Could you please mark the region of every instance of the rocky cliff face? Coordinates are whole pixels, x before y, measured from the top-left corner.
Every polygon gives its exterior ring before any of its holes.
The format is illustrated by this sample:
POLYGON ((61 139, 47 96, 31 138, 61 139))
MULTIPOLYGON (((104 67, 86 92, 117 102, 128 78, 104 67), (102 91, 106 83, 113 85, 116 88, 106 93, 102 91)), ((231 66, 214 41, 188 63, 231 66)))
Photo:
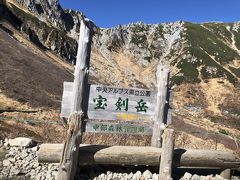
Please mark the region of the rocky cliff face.
POLYGON ((35 16, 41 21, 46 22, 50 25, 51 25, 64 31, 73 38, 77 38, 77 37, 76 33, 79 32, 80 22, 80 12, 76 11, 68 10, 63 10, 61 6, 60 5, 58 0, 17 0, 18 5, 20 5, 26 8, 35 16))
POLYGON ((189 82, 196 83, 206 79, 217 78, 227 79, 232 83, 237 83, 239 76, 239 62, 240 56, 239 52, 240 46, 238 38, 240 37, 239 23, 226 24, 220 23, 216 23, 194 24, 186 22, 176 22, 174 23, 150 25, 140 23, 127 25, 109 29, 101 29, 101 35, 96 38, 96 45, 98 49, 98 53, 103 55, 107 59, 111 59, 112 53, 123 54, 127 57, 133 57, 137 59, 135 63, 142 67, 147 67, 156 62, 161 61, 170 66, 172 70, 172 82, 175 84, 180 84, 183 82, 189 82))
POLYGON ((7 20, 11 23, 18 29, 22 32, 33 42, 41 48, 53 51, 66 60, 70 62, 74 62, 75 60, 77 49, 77 37, 76 33, 79 31, 80 23, 79 19, 80 17, 80 12, 74 12, 70 10, 63 10, 60 5, 58 1, 54 1, 46 0, 42 1, 16 0, 3 0, 1 7, 2 11, 1 12, 2 18, 7 20))
MULTIPOLYGON (((240 72, 239 66, 240 52, 240 23, 231 23, 227 24, 221 23, 214 23, 196 24, 178 21, 174 23, 150 24, 138 23, 115 27, 108 29, 101 29, 96 33, 94 38, 92 76, 98 79, 101 77, 101 72, 107 69, 98 64, 113 66, 112 64, 119 65, 119 58, 129 64, 133 63, 138 67, 136 72, 131 73, 132 70, 129 70, 124 67, 126 72, 119 72, 123 78, 119 80, 119 77, 108 78, 109 74, 104 80, 108 84, 119 83, 128 77, 138 84, 144 84, 149 87, 154 85, 155 79, 151 76, 147 77, 145 81, 138 77, 137 71, 142 72, 142 68, 152 71, 152 65, 160 61, 170 66, 172 71, 172 75, 171 79, 173 84, 180 84, 183 82, 199 83, 203 80, 211 78, 219 78, 226 79, 234 84, 239 80, 240 72), (100 63, 99 58, 107 59, 100 63), (107 61, 111 62, 109 65, 107 61)), ((77 49, 77 42, 80 24, 80 12, 76 12, 71 10, 63 10, 58 0, 34 0, 36 1, 28 0, 7 0, 3 1, 9 10, 7 14, 12 14, 19 20, 18 28, 29 36, 29 39, 40 45, 43 48, 47 48, 55 52, 68 61, 74 63, 77 49)))

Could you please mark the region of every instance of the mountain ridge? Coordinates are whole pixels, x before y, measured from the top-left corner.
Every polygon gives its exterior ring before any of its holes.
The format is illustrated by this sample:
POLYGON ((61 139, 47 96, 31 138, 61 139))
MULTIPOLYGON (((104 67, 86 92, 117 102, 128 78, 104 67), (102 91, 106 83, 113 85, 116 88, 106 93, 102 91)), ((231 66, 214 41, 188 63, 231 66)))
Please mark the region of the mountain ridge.
MULTIPOLYGON (((183 82, 199 82, 210 77, 226 78, 232 83, 239 81, 239 62, 235 67, 233 61, 240 59, 239 54, 240 38, 239 23, 230 23, 226 24, 220 23, 215 23, 195 24, 182 21, 178 21, 173 23, 150 24, 136 23, 120 26, 108 29, 104 28, 100 28, 94 39, 94 44, 100 50, 96 53, 101 54, 107 59, 112 59, 107 55, 114 51, 123 49, 124 52, 134 56, 140 60, 135 62, 142 66, 146 66, 150 60, 162 61, 170 66, 173 73, 172 80, 175 84, 179 84, 183 82), (230 68, 225 66, 225 61, 230 64, 230 68)), ((7 0, 5 4, 16 2, 8 7, 12 6, 12 12, 18 15, 22 21, 21 30, 25 33, 34 37, 42 46, 55 52, 71 63, 75 63, 77 47, 77 42, 81 17, 81 13, 70 10, 63 10, 58 1, 32 1, 36 3, 30 5, 30 1, 21 1, 7 0), (52 22, 51 27, 36 27, 31 21, 29 26, 29 21, 20 16, 16 9, 15 5, 22 6, 21 2, 32 13, 39 19, 45 22, 52 22), (54 28, 62 29, 64 31, 60 31, 54 28), (45 30, 49 34, 44 34, 45 30)))

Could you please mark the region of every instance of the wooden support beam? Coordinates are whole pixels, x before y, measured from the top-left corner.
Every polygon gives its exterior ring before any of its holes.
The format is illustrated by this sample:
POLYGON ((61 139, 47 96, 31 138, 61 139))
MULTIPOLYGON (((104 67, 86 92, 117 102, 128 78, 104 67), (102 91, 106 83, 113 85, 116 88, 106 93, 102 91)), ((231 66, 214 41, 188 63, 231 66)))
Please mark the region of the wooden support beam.
MULTIPOLYGON (((159 160, 161 156, 162 148, 148 147, 122 146, 114 146, 92 145, 81 145, 79 151, 79 156, 78 160, 79 164, 83 165, 100 164, 112 164, 119 165, 123 164, 128 165, 140 165, 159 166, 159 160)), ((235 168, 240 167, 240 158, 236 155, 230 152, 217 151, 213 150, 208 150, 174 149, 173 164, 176 167, 184 166, 185 167, 201 167, 224 168, 235 168)), ((38 161, 41 163, 45 162, 52 163, 56 163, 60 161, 63 144, 41 144, 38 153, 38 161)))
POLYGON ((160 163, 159 172, 159 180, 163 180, 163 179, 167 180, 171 180, 172 170, 173 155, 174 147, 174 140, 175 142, 174 135, 174 130, 172 129, 165 129, 164 131, 163 138, 162 151, 160 163))
POLYGON ((65 142, 60 163, 59 172, 58 170, 57 180, 73 180, 76 172, 79 154, 79 146, 82 140, 82 123, 87 114, 86 109, 86 104, 84 104, 84 99, 87 95, 87 89, 88 83, 87 85, 89 66, 91 47, 91 31, 87 24, 89 22, 85 22, 83 17, 83 19, 81 22, 80 33, 77 58, 76 66, 74 75, 73 92, 71 108, 71 112, 70 116, 68 120, 68 124, 69 128, 67 134, 67 138, 65 142))
POLYGON ((165 110, 167 94, 168 80, 169 73, 169 69, 168 69, 160 63, 157 68, 156 76, 157 78, 157 86, 158 90, 157 99, 156 111, 154 121, 153 133, 151 142, 151 146, 156 147, 161 147, 162 137, 161 138, 164 128, 165 128, 165 124, 164 120, 165 114, 164 115, 165 110))
POLYGON ((225 179, 230 180, 231 178, 231 169, 222 169, 221 174, 220 172, 220 176, 224 178, 225 179))
POLYGON ((9 153, 5 148, 1 147, 0 150, 0 161, 3 161, 5 159, 5 155, 9 153))

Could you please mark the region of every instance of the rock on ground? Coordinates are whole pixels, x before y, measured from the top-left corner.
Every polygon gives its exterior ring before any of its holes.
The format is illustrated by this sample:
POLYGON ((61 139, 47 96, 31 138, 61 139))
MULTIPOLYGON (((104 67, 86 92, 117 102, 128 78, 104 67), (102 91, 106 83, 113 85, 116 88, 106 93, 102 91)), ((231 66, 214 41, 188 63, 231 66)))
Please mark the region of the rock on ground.
POLYGON ((48 180, 55 179, 56 175, 56 173, 58 170, 58 164, 39 164, 37 160, 37 154, 38 146, 37 146, 30 148, 34 143, 33 144, 34 141, 30 139, 26 138, 17 138, 13 140, 7 140, 7 138, 4 142, 0 143, 1 145, 0 149, 4 149, 9 152, 5 154, 4 161, 0 161, 0 179, 20 178, 23 179, 23 177, 27 179, 32 179, 39 180, 44 179, 48 180))
POLYGON ((10 140, 6 141, 6 143, 8 142, 10 146, 25 147, 32 147, 36 145, 37 143, 33 140, 29 138, 22 137, 18 137, 14 139, 8 139, 10 140))

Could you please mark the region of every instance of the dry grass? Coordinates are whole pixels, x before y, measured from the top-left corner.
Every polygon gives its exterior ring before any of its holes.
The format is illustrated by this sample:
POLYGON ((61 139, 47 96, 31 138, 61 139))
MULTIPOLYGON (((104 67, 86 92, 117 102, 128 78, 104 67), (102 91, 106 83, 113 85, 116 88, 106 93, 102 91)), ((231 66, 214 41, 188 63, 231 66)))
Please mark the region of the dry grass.
POLYGON ((61 125, 57 125, 40 123, 25 123, 14 121, 18 119, 48 120, 53 121, 59 119, 60 100, 62 95, 62 85, 63 81, 71 81, 73 78, 72 72, 73 68, 68 64, 64 62, 54 55, 49 52, 42 51, 30 42, 20 33, 5 22, 1 24, 7 29, 12 32, 13 35, 18 41, 10 37, 7 33, 0 29, 0 74, 1 78, 0 85, 0 109, 34 110, 38 111, 35 113, 27 113, 13 112, 9 113, 5 112, 0 114, 1 117, 13 118, 15 120, 5 121, 0 121, 0 139, 7 138, 5 137, 12 138, 19 136, 31 137, 40 142, 63 142, 65 130, 61 125))
POLYGON ((60 107, 60 101, 62 94, 62 87, 63 81, 70 81, 74 78, 67 68, 60 64, 56 65, 56 61, 54 61, 50 58, 44 57, 40 55, 44 52, 35 54, 30 47, 23 46, 23 45, 14 39, 13 39, 4 31, 0 30, 0 59, 2 59, 0 62, 0 72, 1 80, 0 87, 1 91, 5 96, 23 104, 28 104, 28 106, 35 107, 58 108, 60 107))
POLYGON ((50 124, 42 123, 30 123, 24 122, 26 123, 21 122, 11 121, 0 121, 0 129, 1 133, 0 135, 0 139, 8 138, 23 137, 28 137, 32 138, 38 142, 41 143, 62 143, 65 138, 65 132, 66 132, 63 126, 61 125, 50 124))

